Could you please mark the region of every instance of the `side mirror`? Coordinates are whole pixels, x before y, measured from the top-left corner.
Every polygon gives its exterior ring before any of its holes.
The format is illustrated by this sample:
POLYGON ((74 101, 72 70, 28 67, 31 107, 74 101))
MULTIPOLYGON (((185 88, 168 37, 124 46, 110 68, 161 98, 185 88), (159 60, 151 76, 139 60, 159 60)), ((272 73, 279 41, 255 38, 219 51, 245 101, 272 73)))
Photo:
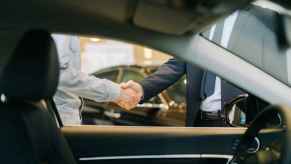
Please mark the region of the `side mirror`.
POLYGON ((230 126, 235 127, 246 127, 246 112, 242 109, 240 104, 244 103, 248 96, 247 94, 242 94, 235 98, 229 103, 224 106, 225 116, 226 117, 226 121, 230 126))

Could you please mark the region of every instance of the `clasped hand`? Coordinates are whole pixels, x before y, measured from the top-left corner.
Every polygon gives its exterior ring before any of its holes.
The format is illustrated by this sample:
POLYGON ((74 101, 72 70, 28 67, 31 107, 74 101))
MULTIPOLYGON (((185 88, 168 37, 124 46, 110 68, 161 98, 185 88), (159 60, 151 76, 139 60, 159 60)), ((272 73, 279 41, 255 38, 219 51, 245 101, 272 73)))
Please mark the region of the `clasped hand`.
POLYGON ((143 90, 142 86, 138 83, 131 80, 125 83, 121 83, 120 86, 120 95, 116 101, 115 103, 119 105, 119 106, 128 110, 130 110, 137 106, 137 105, 140 101, 143 95, 143 90))

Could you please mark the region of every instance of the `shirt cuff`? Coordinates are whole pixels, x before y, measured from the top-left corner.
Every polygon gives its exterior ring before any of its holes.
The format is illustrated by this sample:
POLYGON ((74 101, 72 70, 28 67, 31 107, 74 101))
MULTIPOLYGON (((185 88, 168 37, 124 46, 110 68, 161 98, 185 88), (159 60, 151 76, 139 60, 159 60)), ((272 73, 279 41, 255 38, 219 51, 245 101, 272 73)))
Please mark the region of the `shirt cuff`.
POLYGON ((107 96, 108 94, 107 99, 107 101, 116 101, 117 99, 120 95, 120 88, 119 84, 113 82, 109 80, 106 80, 107 96))

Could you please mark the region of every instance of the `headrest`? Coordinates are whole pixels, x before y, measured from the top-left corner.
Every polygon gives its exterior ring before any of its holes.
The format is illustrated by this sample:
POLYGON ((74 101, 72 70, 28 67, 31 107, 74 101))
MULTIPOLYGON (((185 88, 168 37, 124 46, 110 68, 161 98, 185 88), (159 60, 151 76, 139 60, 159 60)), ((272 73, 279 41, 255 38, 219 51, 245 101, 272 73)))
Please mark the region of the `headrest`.
POLYGON ((0 74, 0 94, 3 94, 9 98, 27 100, 34 100, 32 101, 48 98, 53 96, 56 90, 58 84, 59 72, 59 67, 57 50, 54 41, 49 33, 45 31, 41 30, 32 30, 25 33, 18 43, 15 49, 4 68, 0 74))

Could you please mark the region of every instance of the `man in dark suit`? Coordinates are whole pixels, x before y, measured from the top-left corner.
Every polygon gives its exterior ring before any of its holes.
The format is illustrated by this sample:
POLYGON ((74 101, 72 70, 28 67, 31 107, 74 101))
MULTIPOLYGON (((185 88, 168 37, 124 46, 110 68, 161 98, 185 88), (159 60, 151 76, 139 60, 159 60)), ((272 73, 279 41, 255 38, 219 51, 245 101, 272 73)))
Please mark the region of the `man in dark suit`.
MULTIPOLYGON (((210 72, 202 70, 196 67, 174 58, 164 64, 154 73, 143 80, 140 84, 130 81, 122 85, 123 88, 130 87, 138 89, 143 97, 142 102, 156 95, 166 89, 180 79, 185 73, 187 77, 187 91, 186 95, 187 99, 187 126, 211 126, 225 126, 225 122, 222 114, 223 106, 237 96, 244 93, 244 92, 228 83, 210 72)), ((266 52, 266 46, 273 45, 272 41, 265 42, 267 38, 274 35, 274 31, 271 26, 273 19, 276 15, 272 11, 255 6, 252 6, 248 8, 234 13, 225 19, 220 21, 209 30, 203 34, 205 37, 235 53, 243 56, 266 52)))

